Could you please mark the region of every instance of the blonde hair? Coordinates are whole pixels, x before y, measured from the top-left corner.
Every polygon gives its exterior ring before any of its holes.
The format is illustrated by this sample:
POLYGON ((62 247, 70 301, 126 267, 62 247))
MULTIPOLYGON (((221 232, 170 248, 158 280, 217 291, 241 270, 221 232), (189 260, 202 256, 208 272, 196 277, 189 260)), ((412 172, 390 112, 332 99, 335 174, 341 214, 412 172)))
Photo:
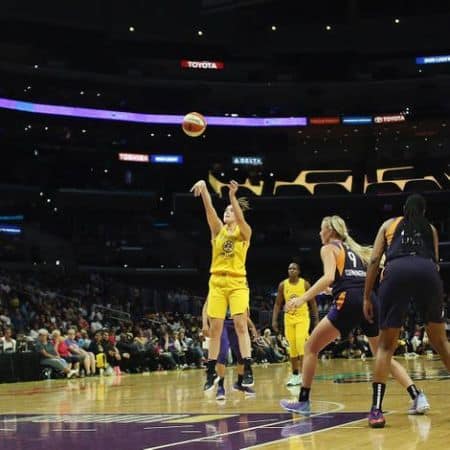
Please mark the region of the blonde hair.
POLYGON ((322 222, 340 238, 353 252, 359 256, 365 266, 369 264, 372 252, 372 246, 363 246, 357 243, 349 234, 347 226, 344 220, 339 216, 336 215, 324 217, 322 222))
POLYGON ((249 200, 245 197, 239 197, 237 200, 242 211, 245 212, 251 209, 250 206, 249 200))

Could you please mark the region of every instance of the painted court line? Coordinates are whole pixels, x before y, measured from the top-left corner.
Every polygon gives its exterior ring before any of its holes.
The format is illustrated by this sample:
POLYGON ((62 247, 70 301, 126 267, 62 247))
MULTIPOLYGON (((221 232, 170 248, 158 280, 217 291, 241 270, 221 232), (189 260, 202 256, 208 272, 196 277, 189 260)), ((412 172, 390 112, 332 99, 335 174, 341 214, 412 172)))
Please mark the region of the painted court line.
MULTIPOLYGON (((207 436, 199 438, 176 442, 171 443, 153 447, 148 447, 143 450, 155 450, 165 448, 174 447, 195 442, 200 442, 223 437, 255 430, 266 428, 269 426, 274 426, 288 423, 293 421, 292 417, 281 421, 275 422, 265 425, 260 425, 230 432, 216 434, 212 436, 207 436)), ((315 402, 318 403, 325 403, 339 405, 333 410, 325 411, 317 414, 313 414, 309 417, 315 417, 327 414, 335 413, 344 409, 344 405, 340 403, 334 402, 322 402, 315 402)), ((256 448, 257 446, 250 448, 256 448)), ((261 445, 266 445, 266 443, 261 445)))
MULTIPOLYGON (((212 436, 207 436, 199 438, 182 441, 166 444, 154 447, 148 447, 143 450, 155 450, 165 448, 174 447, 195 442, 199 442, 206 441, 232 435, 234 434, 241 433, 258 429, 267 427, 265 425, 257 426, 235 431, 231 432, 216 434, 212 436)), ((292 418, 277 422, 273 422, 272 425, 277 425, 290 422, 292 421, 292 418)))
MULTIPOLYGON (((259 444, 249 447, 242 448, 241 450, 252 450, 277 443, 277 444, 282 442, 287 441, 293 438, 302 438, 310 436, 319 433, 335 429, 339 429, 344 427, 341 425, 336 425, 336 426, 325 428, 319 430, 297 435, 299 436, 292 436, 274 441, 259 444)), ((350 424, 357 423, 364 420, 367 420, 367 417, 363 417, 365 418, 355 420, 347 423, 350 424)), ((384 413, 384 415, 389 415, 396 411, 392 411, 388 413, 384 413)), ((356 428, 365 428, 370 429, 367 427, 353 427, 356 428)))
POLYGON ((54 430, 50 430, 53 432, 96 432, 96 429, 78 429, 74 430, 68 429, 63 429, 59 430, 58 429, 54 430))
MULTIPOLYGON (((268 445, 277 444, 288 440, 294 438, 302 438, 315 434, 325 431, 333 430, 334 429, 342 427, 340 425, 336 425, 336 426, 326 428, 319 430, 306 433, 297 435, 298 436, 291 436, 277 440, 269 442, 259 444, 249 447, 242 448, 241 450, 251 450, 263 447, 268 445)), ((347 423, 356 423, 362 420, 368 420, 365 418, 361 419, 358 419, 354 421, 347 423)))
POLYGON ((237 424, 251 423, 268 422, 272 421, 272 419, 260 419, 256 420, 242 421, 238 421, 237 424))

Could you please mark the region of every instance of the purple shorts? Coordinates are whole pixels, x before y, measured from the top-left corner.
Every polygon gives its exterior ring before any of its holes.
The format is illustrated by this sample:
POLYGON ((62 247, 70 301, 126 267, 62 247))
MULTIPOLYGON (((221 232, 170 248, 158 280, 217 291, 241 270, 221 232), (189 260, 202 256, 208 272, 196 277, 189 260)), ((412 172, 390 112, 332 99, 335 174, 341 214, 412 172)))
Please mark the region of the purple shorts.
POLYGON ((389 261, 384 272, 383 280, 381 282, 378 295, 380 303, 380 328, 400 328, 404 323, 410 302, 412 301, 425 323, 440 323, 444 322, 443 288, 441 279, 434 262, 426 258, 415 256, 406 256, 389 261))
POLYGON ((235 330, 234 323, 233 319, 225 319, 224 322, 223 329, 221 337, 220 352, 217 361, 220 364, 227 364, 227 359, 228 353, 230 348, 239 365, 243 362, 239 348, 239 344, 237 335, 235 330))
POLYGON ((354 288, 340 293, 336 296, 328 313, 327 317, 330 321, 339 331, 342 338, 346 338, 353 329, 361 327, 362 333, 368 337, 373 337, 378 336, 379 332, 378 325, 378 303, 374 295, 373 297, 374 311, 374 323, 369 323, 365 318, 363 311, 363 289, 359 288, 354 288))

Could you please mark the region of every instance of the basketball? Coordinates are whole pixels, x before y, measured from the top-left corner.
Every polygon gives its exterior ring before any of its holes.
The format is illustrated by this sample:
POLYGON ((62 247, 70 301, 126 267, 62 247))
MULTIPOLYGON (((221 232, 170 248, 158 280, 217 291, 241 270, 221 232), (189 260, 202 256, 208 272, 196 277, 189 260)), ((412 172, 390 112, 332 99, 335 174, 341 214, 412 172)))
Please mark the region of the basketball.
POLYGON ((200 114, 195 112, 191 112, 186 115, 183 120, 182 127, 183 131, 190 137, 197 137, 203 134, 206 128, 207 124, 204 116, 200 114))

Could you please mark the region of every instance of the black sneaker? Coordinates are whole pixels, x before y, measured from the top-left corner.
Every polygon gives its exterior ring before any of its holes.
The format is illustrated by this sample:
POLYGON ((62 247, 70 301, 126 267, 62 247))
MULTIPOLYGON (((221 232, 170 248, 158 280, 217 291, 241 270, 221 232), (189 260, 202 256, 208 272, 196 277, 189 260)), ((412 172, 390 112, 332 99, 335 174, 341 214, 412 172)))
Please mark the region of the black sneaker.
POLYGON ((254 386, 254 382, 253 375, 251 368, 249 368, 245 370, 243 378, 242 385, 244 387, 252 387, 254 386))
POLYGON ((212 390, 216 384, 217 384, 220 379, 220 378, 215 372, 211 374, 207 373, 207 376, 206 381, 204 385, 204 392, 206 392, 212 390))

